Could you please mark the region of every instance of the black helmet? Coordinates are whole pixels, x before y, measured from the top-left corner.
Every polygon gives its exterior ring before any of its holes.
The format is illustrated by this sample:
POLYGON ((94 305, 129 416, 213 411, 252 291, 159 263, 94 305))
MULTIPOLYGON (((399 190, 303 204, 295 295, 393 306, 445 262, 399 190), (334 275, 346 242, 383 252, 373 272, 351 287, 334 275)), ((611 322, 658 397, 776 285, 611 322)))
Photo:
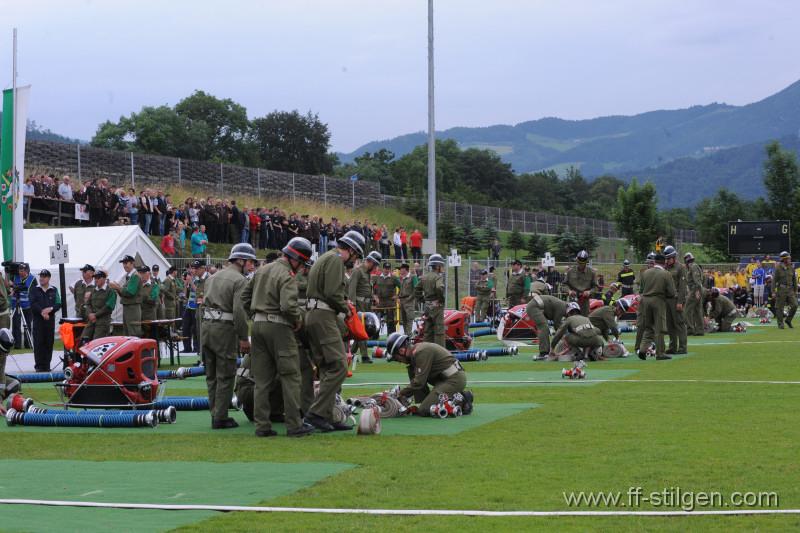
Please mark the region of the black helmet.
POLYGON ((407 345, 409 340, 409 336, 398 332, 394 332, 387 338, 386 345, 386 360, 389 362, 394 361, 399 349, 407 345))
POLYGON ((286 256, 309 266, 310 266, 312 252, 313 252, 311 243, 306 238, 300 237, 294 237, 282 248, 282 253, 286 256))
POLYGON ((344 234, 338 241, 339 244, 343 244, 360 256, 364 256, 364 251, 365 241, 364 236, 360 233, 352 230, 344 234))
POLYGON ((366 332, 370 340, 377 340, 379 336, 380 330, 380 320, 376 314, 371 312, 360 312, 359 315, 363 322, 365 327, 366 332))
POLYGON ((0 331, 0 351, 8 353, 13 347, 14 345, 14 338, 12 332, 7 328, 2 328, 0 331))
POLYGON ((254 249, 250 244, 246 243, 240 243, 233 246, 229 256, 228 261, 239 259, 252 260, 257 260, 256 253, 254 249))
POLYGON ((444 266, 445 264, 444 258, 439 254, 432 254, 429 258, 427 263, 428 267, 444 266))
POLYGON ((365 260, 368 260, 372 262, 376 265, 380 264, 382 260, 382 255, 377 251, 372 251, 366 256, 365 260))
POLYGON ((656 255, 654 252, 649 252, 646 258, 647 262, 651 264, 654 263, 656 255))
POLYGON ((589 258, 589 254, 586 250, 582 250, 577 254, 576 259, 576 261, 581 262, 588 262, 589 258))
POLYGON ((616 303, 618 307, 622 312, 623 314, 627 312, 628 312, 630 306, 630 302, 624 298, 620 298, 616 303))
POLYGON ((663 249, 663 254, 665 258, 673 258, 677 256, 677 251, 673 246, 669 245, 668 245, 663 249))

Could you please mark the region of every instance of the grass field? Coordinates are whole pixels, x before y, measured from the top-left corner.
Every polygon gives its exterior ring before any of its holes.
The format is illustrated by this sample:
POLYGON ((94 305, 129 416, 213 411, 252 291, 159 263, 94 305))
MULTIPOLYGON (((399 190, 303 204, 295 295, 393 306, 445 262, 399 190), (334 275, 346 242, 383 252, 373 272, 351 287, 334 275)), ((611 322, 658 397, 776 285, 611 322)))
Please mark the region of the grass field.
MULTIPOLYGON (((317 435, 304 439, 255 439, 247 426, 228 434, 202 429, 207 415, 180 412, 176 426, 137 430, 68 429, 2 427, 0 438, 6 471, 28 474, 0 482, 1 497, 79 500, 394 509, 565 510, 679 510, 680 505, 657 507, 649 503, 568 507, 563 493, 575 491, 619 491, 625 496, 632 487, 642 487, 644 494, 666 490, 720 492, 726 499, 735 492, 775 492, 778 509, 800 509, 797 451, 800 434, 795 407, 800 400, 800 367, 796 364, 800 337, 795 330, 779 330, 773 325, 750 327, 745 334, 719 334, 690 338, 690 354, 665 363, 631 358, 588 364, 588 382, 560 382, 560 370, 569 364, 531 362, 532 349, 523 349, 520 356, 492 358, 487 362, 465 364, 476 398, 476 420, 386 420, 386 433, 378 436, 317 435), (500 380, 533 381, 559 380, 554 384, 496 384, 476 382, 500 380), (775 381, 796 383, 734 383, 725 381, 775 381), (401 433, 419 423, 412 435, 401 433)), ((767 516, 595 517, 466 517, 325 515, 319 514, 109 510, 1 506, 2 527, 9 531, 104 530, 108 524, 125 532, 179 529, 186 531, 321 530, 329 531, 420 530, 614 530, 789 530, 800 526, 798 515, 767 516)), ((404 368, 379 360, 369 368, 361 365, 345 390, 346 395, 383 390, 384 386, 358 386, 364 380, 390 383, 403 381, 404 368)), ((204 394, 202 377, 173 384, 173 394, 204 394)), ((39 402, 56 400, 52 385, 35 385, 25 391, 39 402)), ((496 345, 498 341, 484 337, 480 345, 496 345)), ((243 414, 233 415, 246 425, 243 414)), ((632 345, 632 333, 623 338, 632 345)))

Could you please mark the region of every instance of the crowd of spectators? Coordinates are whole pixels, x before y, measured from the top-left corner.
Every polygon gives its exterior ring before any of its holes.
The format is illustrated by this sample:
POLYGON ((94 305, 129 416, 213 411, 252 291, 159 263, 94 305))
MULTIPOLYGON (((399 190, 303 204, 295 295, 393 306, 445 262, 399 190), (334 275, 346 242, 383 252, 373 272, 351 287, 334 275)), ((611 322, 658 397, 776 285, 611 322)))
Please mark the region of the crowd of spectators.
POLYGON ((23 187, 25 214, 32 222, 45 221, 46 216, 27 212, 32 198, 40 199, 47 205, 47 201, 62 200, 84 206, 88 220, 76 219, 75 224, 91 226, 106 226, 118 224, 138 224, 145 234, 164 237, 161 247, 167 257, 185 256, 187 252, 196 257, 204 255, 208 243, 234 244, 247 241, 258 249, 281 249, 292 237, 301 236, 306 238, 321 251, 334 247, 338 238, 352 229, 363 234, 370 250, 377 250, 387 259, 421 261, 423 235, 417 228, 410 231, 398 226, 392 231, 387 225, 367 220, 341 221, 335 217, 326 221, 323 217, 286 211, 277 207, 243 207, 234 200, 210 197, 200 198, 189 198, 177 203, 162 190, 147 188, 136 191, 132 188, 116 187, 103 178, 74 184, 69 175, 58 180, 54 175, 28 177, 23 187))

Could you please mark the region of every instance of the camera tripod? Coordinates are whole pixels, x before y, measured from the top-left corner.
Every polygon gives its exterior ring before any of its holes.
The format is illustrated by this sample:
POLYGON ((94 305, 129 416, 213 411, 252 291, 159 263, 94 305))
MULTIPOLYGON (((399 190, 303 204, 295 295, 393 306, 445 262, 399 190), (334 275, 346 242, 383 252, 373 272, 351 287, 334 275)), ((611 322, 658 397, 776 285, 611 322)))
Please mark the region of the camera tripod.
MULTIPOLYGON (((32 340, 31 327, 26 318, 25 314, 20 306, 19 297, 16 297, 14 309, 12 310, 11 317, 11 324, 12 332, 14 329, 14 319, 18 314, 20 318, 20 327, 23 333, 24 339, 30 347, 32 349, 34 345, 32 340)), ((24 347, 25 342, 20 344, 24 347)))

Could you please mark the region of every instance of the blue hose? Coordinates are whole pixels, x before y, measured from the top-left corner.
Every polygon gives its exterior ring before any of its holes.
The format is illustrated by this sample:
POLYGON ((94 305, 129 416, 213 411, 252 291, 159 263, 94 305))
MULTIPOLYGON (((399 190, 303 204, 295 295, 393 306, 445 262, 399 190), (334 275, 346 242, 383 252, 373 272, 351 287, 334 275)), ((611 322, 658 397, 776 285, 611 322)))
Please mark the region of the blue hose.
MULTIPOLYGON (((135 410, 62 410, 45 408, 41 408, 33 406, 26 413, 31 414, 69 415, 74 416, 89 415, 93 416, 108 415, 124 415, 137 414, 135 410)), ((147 409, 139 409, 139 411, 146 410, 150 411, 153 415, 157 417, 159 422, 164 423, 175 423, 176 419, 176 408, 170 408, 153 410, 147 409)))
POLYGON ((153 407, 156 409, 165 409, 171 406, 180 411, 193 410, 209 410, 209 401, 207 397, 166 397, 154 403, 153 407))
POLYGON ((7 375, 14 377, 21 383, 39 383, 63 381, 65 378, 64 372, 50 372, 32 373, 7 375))
POLYGON ((195 377, 205 375, 205 370, 204 366, 195 366, 191 367, 182 367, 172 370, 160 370, 156 373, 159 379, 183 379, 191 377, 195 377))
POLYGON ((382 340, 367 340, 366 343, 367 347, 386 347, 386 341, 382 340))
POLYGON ((474 322, 469 324, 469 328, 482 327, 490 327, 491 323, 487 321, 482 321, 484 322, 474 322))
POLYGON ((453 353, 454 357, 461 362, 466 362, 481 361, 486 360, 485 352, 478 350, 473 351, 463 352, 457 352, 453 353))
POLYGON ((132 412, 114 415, 89 413, 69 414, 37 413, 23 413, 12 409, 8 412, 6 419, 9 426, 15 425, 32 426, 65 427, 99 427, 104 428, 127 427, 156 427, 159 419, 150 411, 146 413, 132 412))
POLYGON ((470 332, 470 336, 474 337, 473 338, 482 336, 486 336, 495 335, 497 331, 495 331, 490 328, 485 328, 487 329, 481 329, 473 331, 470 332))

